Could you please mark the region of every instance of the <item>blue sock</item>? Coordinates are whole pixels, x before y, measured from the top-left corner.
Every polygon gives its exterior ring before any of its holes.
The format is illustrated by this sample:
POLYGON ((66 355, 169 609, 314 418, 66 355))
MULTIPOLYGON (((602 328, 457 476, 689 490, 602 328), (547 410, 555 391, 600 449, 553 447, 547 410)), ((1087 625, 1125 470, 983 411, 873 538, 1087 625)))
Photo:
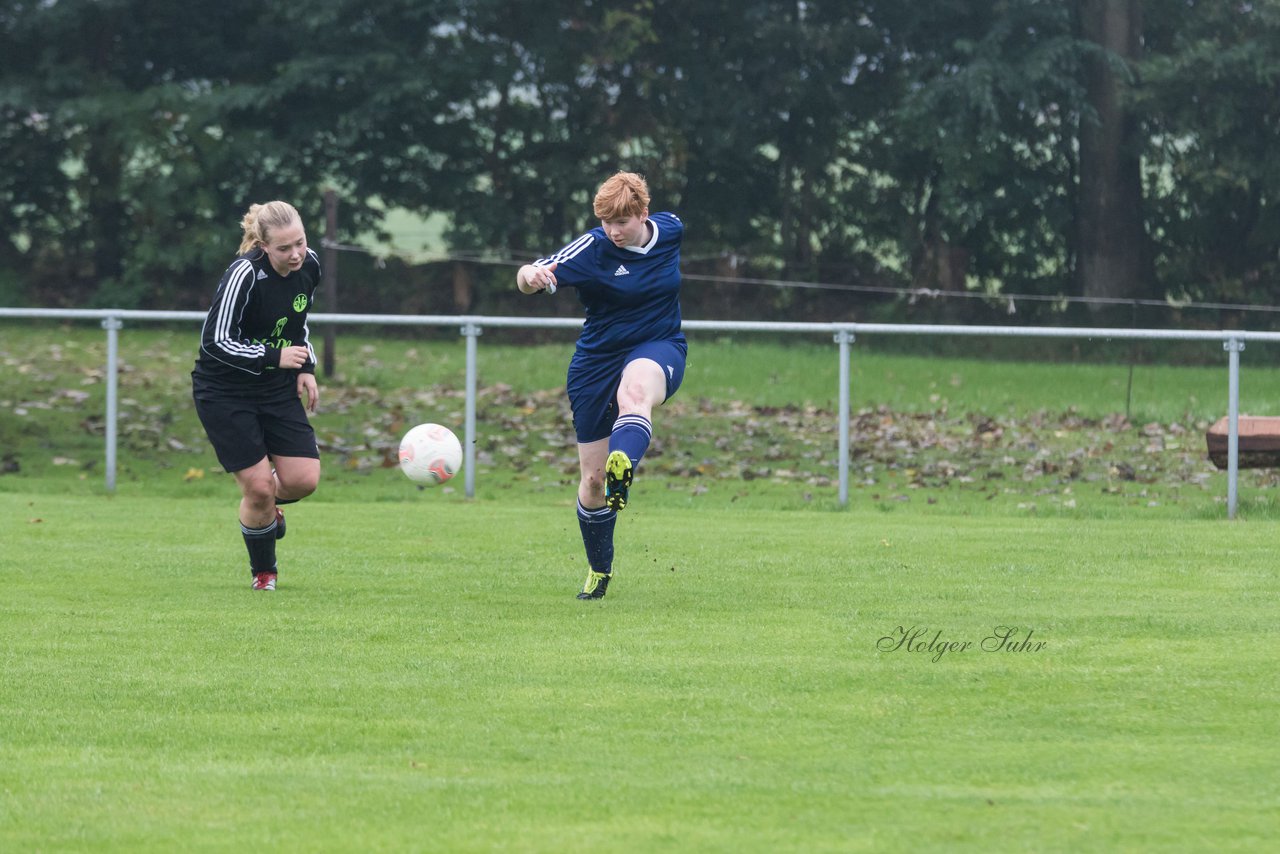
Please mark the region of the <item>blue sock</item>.
POLYGON ((617 513, 606 506, 596 509, 586 509, 579 500, 577 504, 577 515, 588 561, 593 572, 606 573, 611 571, 614 552, 613 537, 617 513))
POLYGON ((621 415, 615 422, 609 440, 609 451, 623 450, 631 460, 634 467, 637 465, 649 446, 652 436, 652 425, 649 419, 639 415, 621 415))

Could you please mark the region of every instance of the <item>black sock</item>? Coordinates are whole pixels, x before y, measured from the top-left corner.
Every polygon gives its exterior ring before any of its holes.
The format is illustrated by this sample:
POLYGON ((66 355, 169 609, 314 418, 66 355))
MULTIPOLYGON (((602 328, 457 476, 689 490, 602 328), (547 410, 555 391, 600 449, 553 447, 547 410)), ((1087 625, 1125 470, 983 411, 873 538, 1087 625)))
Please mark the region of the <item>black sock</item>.
POLYGON ((250 528, 241 523, 242 534, 249 555, 252 573, 256 576, 263 573, 277 573, 276 552, 276 539, 275 535, 277 524, 274 518, 268 526, 258 529, 250 528))

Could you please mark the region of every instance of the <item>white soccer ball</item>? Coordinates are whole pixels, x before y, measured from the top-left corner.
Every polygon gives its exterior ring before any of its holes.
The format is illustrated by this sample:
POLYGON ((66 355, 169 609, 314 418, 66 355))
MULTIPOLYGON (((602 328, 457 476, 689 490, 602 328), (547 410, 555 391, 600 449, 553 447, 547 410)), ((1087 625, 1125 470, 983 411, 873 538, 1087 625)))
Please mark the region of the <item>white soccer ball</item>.
POLYGON ((438 485, 452 478, 461 468, 463 456, 462 446, 455 434, 447 427, 433 423, 424 423, 411 428, 401 440, 399 448, 399 462, 401 469, 407 477, 415 482, 428 485, 438 485))

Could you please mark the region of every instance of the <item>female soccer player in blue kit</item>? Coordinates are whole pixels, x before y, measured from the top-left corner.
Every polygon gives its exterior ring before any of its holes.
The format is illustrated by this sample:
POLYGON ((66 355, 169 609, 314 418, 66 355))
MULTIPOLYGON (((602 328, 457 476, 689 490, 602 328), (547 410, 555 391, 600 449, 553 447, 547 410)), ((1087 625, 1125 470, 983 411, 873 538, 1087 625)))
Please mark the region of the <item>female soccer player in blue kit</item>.
POLYGON ((567 387, 578 445, 581 475, 578 491, 577 514, 590 569, 579 599, 603 599, 612 576, 613 538, 617 512, 626 507, 635 471, 652 438, 652 409, 677 393, 685 370, 687 343, 681 331, 679 263, 684 225, 674 213, 649 213, 650 196, 645 180, 635 173, 617 172, 601 185, 594 199, 594 214, 602 223, 552 255, 519 268, 515 279, 521 293, 555 292, 558 286, 575 287, 587 316, 568 370, 567 387))

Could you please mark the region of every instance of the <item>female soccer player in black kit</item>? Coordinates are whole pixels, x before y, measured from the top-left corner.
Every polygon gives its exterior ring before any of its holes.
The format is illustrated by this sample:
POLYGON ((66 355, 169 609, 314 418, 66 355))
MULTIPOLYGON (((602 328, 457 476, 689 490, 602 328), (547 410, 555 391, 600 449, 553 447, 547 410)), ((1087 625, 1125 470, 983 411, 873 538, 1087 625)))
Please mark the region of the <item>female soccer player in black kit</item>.
POLYGON ((303 223, 294 207, 280 200, 251 206, 242 221, 243 236, 238 255, 223 275, 203 327, 200 349, 192 375, 195 407, 221 465, 234 476, 243 495, 239 507, 240 527, 249 556, 254 590, 275 590, 277 578, 276 541, 285 535, 285 520, 279 506, 307 497, 316 489, 320 474, 318 445, 300 398, 306 397, 306 409, 314 413, 318 402, 314 351, 309 343, 307 319, 322 273, 316 254, 308 248, 303 223))

